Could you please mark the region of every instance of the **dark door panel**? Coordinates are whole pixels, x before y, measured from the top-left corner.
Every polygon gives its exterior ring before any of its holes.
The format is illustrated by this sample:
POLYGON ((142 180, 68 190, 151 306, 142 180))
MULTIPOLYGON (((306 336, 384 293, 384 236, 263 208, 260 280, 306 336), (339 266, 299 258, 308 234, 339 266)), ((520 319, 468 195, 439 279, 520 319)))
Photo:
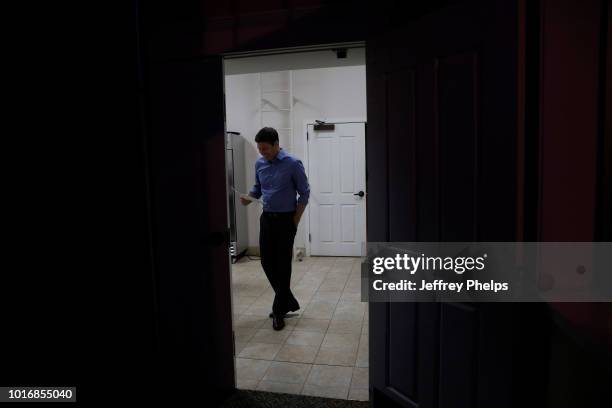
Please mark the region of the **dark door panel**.
MULTIPOLYGON (((367 84, 368 92, 368 188, 377 192, 377 197, 368 203, 368 242, 377 242, 384 238, 388 241, 514 241, 516 237, 516 145, 517 4, 511 1, 492 2, 464 2, 428 13, 367 42, 367 84)), ((512 360, 513 344, 511 328, 521 313, 508 305, 450 303, 389 303, 370 305, 370 378, 374 406, 435 407, 511 406, 512 360)))
MULTIPOLYGON (((227 217, 222 62, 220 57, 192 59, 172 59, 153 61, 148 65, 148 118, 150 130, 150 148, 152 220, 155 227, 154 245, 159 312, 159 379, 166 382, 168 390, 191 396, 188 385, 201 392, 201 386, 208 385, 207 395, 214 399, 220 398, 234 388, 234 375, 227 217)), ((201 393, 196 398, 203 399, 201 393)))

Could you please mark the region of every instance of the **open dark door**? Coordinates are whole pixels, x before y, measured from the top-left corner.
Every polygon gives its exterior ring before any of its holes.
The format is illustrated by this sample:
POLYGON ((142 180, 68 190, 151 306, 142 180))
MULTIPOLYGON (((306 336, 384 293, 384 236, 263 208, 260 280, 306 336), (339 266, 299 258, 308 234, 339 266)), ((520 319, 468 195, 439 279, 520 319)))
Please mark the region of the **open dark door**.
POLYGON ((159 312, 160 365, 171 375, 171 380, 197 386, 200 391, 207 384, 213 387, 205 399, 234 387, 233 352, 227 212, 222 65, 221 56, 187 61, 166 61, 152 63, 149 68, 151 141, 152 197, 155 253, 159 312))
MULTIPOLYGON (((513 1, 461 3, 407 18, 403 25, 371 39, 367 44, 368 139, 367 144, 368 185, 369 196, 367 220, 368 242, 459 241, 515 241, 517 237, 517 192, 518 30, 518 3, 513 1)), ((520 345, 530 321, 523 318, 523 305, 450 303, 370 303, 370 373, 371 399, 375 407, 430 407, 517 406, 521 394, 529 389, 516 376, 526 355, 520 345)), ((532 350, 538 350, 539 337, 532 332, 532 350)), ((533 307, 528 315, 538 315, 533 307)))
POLYGON ((157 345, 151 376, 161 396, 175 401, 184 400, 214 403, 228 395, 235 387, 230 282, 230 269, 225 160, 223 69, 221 56, 201 56, 201 36, 196 35, 201 28, 199 3, 189 2, 175 5, 171 8, 147 4, 142 13, 141 36, 141 51, 146 142, 149 175, 154 279, 156 291, 157 345))

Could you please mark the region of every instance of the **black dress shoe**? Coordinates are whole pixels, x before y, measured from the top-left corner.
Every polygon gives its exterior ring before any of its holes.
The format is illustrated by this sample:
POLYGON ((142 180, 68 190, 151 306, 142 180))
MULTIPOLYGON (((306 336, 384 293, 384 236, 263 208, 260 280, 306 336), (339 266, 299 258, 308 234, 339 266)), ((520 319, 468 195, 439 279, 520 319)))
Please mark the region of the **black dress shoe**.
POLYGON ((284 328, 285 324, 283 316, 278 316, 274 315, 273 318, 273 326, 274 330, 280 330, 284 328))
MULTIPOLYGON (((269 314, 269 318, 273 318, 274 314, 275 313, 271 312, 269 314)), ((294 312, 300 309, 298 308, 298 309, 291 310, 289 311, 294 312)), ((287 313, 283 314, 283 316, 287 315, 285 314, 287 313)))

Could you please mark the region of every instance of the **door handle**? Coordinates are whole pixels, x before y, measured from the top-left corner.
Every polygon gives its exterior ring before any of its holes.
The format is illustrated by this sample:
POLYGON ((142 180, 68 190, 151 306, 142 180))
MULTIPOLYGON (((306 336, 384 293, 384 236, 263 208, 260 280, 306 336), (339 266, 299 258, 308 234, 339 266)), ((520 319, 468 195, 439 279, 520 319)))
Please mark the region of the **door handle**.
POLYGON ((359 193, 352 194, 360 197, 364 197, 365 193, 362 191, 357 192, 359 193))

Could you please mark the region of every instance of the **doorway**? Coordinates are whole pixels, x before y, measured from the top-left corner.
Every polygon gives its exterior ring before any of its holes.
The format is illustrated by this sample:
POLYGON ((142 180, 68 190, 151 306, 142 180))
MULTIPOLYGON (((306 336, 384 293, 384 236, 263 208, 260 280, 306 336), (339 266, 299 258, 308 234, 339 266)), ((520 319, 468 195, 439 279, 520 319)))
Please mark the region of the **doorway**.
POLYGON ((365 242, 365 127, 366 118, 365 47, 353 45, 340 54, 334 49, 304 50, 272 55, 226 56, 224 63, 226 134, 231 146, 243 145, 241 156, 235 154, 228 172, 236 180, 244 180, 243 184, 228 184, 228 214, 246 213, 243 222, 233 222, 242 233, 231 233, 232 237, 246 237, 234 248, 244 248, 232 254, 231 277, 236 379, 237 388, 363 401, 368 401, 368 374, 369 322, 366 304, 361 302, 360 259, 365 242), (310 185, 310 198, 296 234, 292 267, 291 287, 302 308, 287 315, 285 329, 273 331, 270 315, 274 293, 261 266, 258 247, 259 225, 262 202, 240 209, 239 194, 248 193, 255 181, 255 161, 260 157, 253 137, 264 125, 277 129, 281 148, 303 162, 310 185), (328 127, 314 127, 323 122, 328 127))

